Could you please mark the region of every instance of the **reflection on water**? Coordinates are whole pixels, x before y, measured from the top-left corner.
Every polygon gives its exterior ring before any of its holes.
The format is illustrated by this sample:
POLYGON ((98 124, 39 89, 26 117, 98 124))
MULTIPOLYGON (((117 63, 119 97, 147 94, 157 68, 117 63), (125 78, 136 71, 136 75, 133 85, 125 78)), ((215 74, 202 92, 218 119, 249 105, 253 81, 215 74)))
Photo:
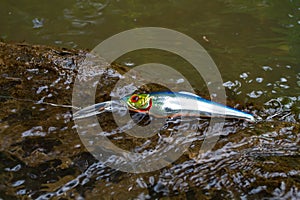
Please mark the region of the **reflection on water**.
MULTIPOLYGON (((30 3, 5 1, 1 3, 0 10, 3 16, 0 20, 1 28, 0 37, 7 41, 25 41, 35 43, 68 47, 92 48, 104 39, 123 30, 144 26, 160 26, 180 31, 192 37, 204 46, 213 57, 222 74, 230 105, 248 111, 261 118, 257 123, 252 124, 240 121, 227 120, 219 141, 212 151, 204 153, 199 152, 208 124, 207 120, 196 120, 187 122, 190 126, 197 122, 197 129, 186 130, 185 137, 193 143, 179 159, 161 170, 143 174, 124 173, 110 168, 93 158, 85 149, 74 127, 71 108, 56 105, 71 105, 72 84, 78 62, 83 58, 86 52, 53 51, 49 54, 42 53, 44 59, 38 59, 40 55, 30 53, 32 48, 26 50, 26 56, 3 57, 3 52, 7 55, 6 47, 0 48, 1 81, 0 144, 0 198, 7 199, 27 197, 45 199, 57 196, 69 198, 88 199, 103 198, 106 194, 115 199, 132 198, 142 199, 159 198, 165 196, 190 199, 218 198, 223 199, 256 199, 277 197, 283 199, 300 199, 299 166, 300 92, 299 88, 300 76, 299 66, 300 60, 300 6, 298 1, 241 1, 237 0, 209 1, 134 1, 85 1, 75 0, 43 2, 31 0, 30 3), (6 59, 14 60, 13 69, 6 66, 6 59), (22 68, 15 70, 17 66, 27 66, 22 68)), ((132 67, 148 62, 163 61, 177 69, 181 69, 192 83, 195 90, 207 96, 204 83, 190 71, 189 65, 175 56, 158 52, 132 52, 117 60, 132 67)), ((137 152, 147 152, 161 144, 165 144, 176 131, 176 122, 168 122, 161 133, 152 138, 136 139, 118 131, 108 136, 113 142, 123 148, 137 152)), ((100 80, 98 102, 108 100, 108 93, 116 82, 115 77, 100 80)), ((98 118, 110 129, 115 129, 112 116, 102 115, 98 118)))

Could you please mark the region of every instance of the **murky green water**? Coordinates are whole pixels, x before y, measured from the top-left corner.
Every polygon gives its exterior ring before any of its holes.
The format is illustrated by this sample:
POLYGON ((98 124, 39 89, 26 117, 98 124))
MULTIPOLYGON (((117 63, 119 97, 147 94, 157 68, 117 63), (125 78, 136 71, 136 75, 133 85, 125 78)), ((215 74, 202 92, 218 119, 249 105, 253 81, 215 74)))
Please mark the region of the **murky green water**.
MULTIPOLYGON (((50 197, 77 199, 83 198, 90 199, 153 199, 157 198, 200 199, 208 198, 221 199, 259 199, 276 197, 282 199, 300 199, 300 154, 299 150, 300 90, 300 2, 295 0, 253 1, 226 0, 214 1, 191 0, 187 1, 134 1, 130 0, 108 1, 54 1, 44 2, 32 0, 27 2, 5 1, 0 2, 0 37, 5 41, 25 41, 32 44, 40 44, 70 48, 92 49, 103 40, 122 31, 132 28, 150 26, 170 28, 188 35, 203 45, 213 58, 222 75, 229 99, 254 114, 262 117, 266 121, 252 124, 235 121, 227 121, 223 136, 211 153, 199 153, 199 146, 203 140, 204 125, 193 136, 193 143, 188 152, 173 164, 159 171, 142 174, 131 174, 113 170, 96 161, 84 148, 75 130, 70 109, 57 107, 25 101, 1 100, 2 106, 0 125, 1 136, 0 197, 4 199, 50 197)), ((70 58, 65 59, 52 57, 62 69, 59 73, 49 70, 52 67, 36 69, 38 61, 24 71, 20 70, 2 71, 1 77, 8 83, 1 86, 1 95, 61 104, 70 104, 72 83, 76 66, 70 58), (22 87, 27 88, 21 94, 22 87)), ((149 62, 162 62, 183 71, 195 89, 206 96, 205 84, 191 72, 188 63, 177 57, 161 51, 137 51, 125 55, 117 61, 130 67, 149 62)), ((136 141, 123 135, 116 134, 109 138, 125 148, 135 145, 143 149, 150 146, 144 141, 136 141)), ((105 85, 102 96, 107 92, 109 86, 105 85)))

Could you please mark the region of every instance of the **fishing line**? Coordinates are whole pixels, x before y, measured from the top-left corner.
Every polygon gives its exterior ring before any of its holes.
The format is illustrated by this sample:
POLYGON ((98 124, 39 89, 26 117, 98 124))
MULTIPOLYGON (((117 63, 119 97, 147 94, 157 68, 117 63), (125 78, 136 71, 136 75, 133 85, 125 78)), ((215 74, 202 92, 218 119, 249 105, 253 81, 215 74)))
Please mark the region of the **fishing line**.
POLYGON ((55 107, 71 108, 73 108, 77 110, 79 110, 83 108, 73 106, 71 105, 57 104, 48 102, 44 102, 43 99, 42 97, 42 99, 38 101, 33 101, 35 100, 29 99, 17 98, 9 96, 0 95, 0 98, 9 99, 20 101, 32 102, 33 103, 39 105, 37 104, 48 105, 55 107))

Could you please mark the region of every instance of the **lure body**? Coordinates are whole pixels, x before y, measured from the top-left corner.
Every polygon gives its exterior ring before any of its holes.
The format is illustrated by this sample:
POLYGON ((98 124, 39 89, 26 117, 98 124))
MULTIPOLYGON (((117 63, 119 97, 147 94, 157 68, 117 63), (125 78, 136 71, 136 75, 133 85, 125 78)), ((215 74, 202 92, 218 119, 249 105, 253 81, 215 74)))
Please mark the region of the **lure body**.
POLYGON ((122 107, 127 106, 131 111, 150 114, 156 117, 161 117, 168 118, 166 117, 187 116, 212 117, 231 118, 240 119, 250 121, 256 121, 252 115, 227 106, 207 100, 196 95, 191 93, 185 92, 167 92, 155 92, 147 94, 135 94, 124 97, 118 101, 117 100, 104 102, 89 106, 78 111, 74 115, 74 119, 78 119, 87 117, 105 112, 114 112, 114 110, 118 110, 117 107, 122 107))
POLYGON ((185 92, 156 92, 148 94, 135 94, 128 97, 124 97, 123 100, 127 102, 127 104, 131 110, 138 112, 144 112, 157 117, 165 117, 188 116, 211 117, 217 117, 232 118, 241 119, 249 121, 255 121, 252 115, 238 110, 224 105, 207 100, 196 95, 191 93, 185 92))

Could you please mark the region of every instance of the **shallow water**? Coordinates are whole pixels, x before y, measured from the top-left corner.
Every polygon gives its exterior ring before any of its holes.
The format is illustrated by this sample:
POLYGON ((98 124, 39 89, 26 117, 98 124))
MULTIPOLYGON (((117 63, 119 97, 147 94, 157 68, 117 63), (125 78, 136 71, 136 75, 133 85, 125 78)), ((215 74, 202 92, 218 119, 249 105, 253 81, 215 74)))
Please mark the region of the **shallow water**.
MULTIPOLYGON (((136 27, 153 26, 170 28, 188 35, 203 45, 213 58, 221 73, 228 96, 229 104, 261 117, 263 120, 253 124, 234 120, 227 120, 220 139, 211 152, 203 153, 199 152, 209 121, 193 119, 183 122, 186 126, 179 127, 171 122, 157 135, 149 139, 138 139, 121 132, 110 134, 109 139, 121 148, 137 152, 146 152, 164 145, 180 129, 185 132, 184 138, 192 144, 180 158, 163 169, 152 172, 139 174, 123 172, 109 168, 102 162, 98 162, 84 147, 73 124, 71 108, 58 106, 71 104, 72 84, 77 66, 72 55, 50 57, 54 62, 48 66, 39 66, 39 60, 27 61, 25 57, 15 62, 30 63, 26 70, 4 69, 0 58, 2 83, 0 95, 14 98, 1 98, 0 135, 1 139, 0 166, 0 195, 1 199, 28 198, 48 199, 52 197, 72 199, 111 199, 148 199, 153 198, 203 199, 207 198, 222 199, 260 199, 265 198, 300 199, 300 154, 299 150, 300 108, 300 6, 299 1, 240 1, 236 0, 210 1, 163 1, 159 2, 145 1, 68 1, 47 2, 31 1, 26 3, 5 1, 1 2, 0 37, 5 41, 25 41, 34 44, 56 45, 62 47, 92 49, 103 40, 121 31, 136 27)), ((143 63, 162 62, 182 71, 199 94, 208 95, 205 84, 199 76, 194 76, 194 72, 186 61, 168 53, 154 50, 144 50, 125 54, 116 61, 131 68, 143 63)), ((112 75, 99 85, 99 101, 108 100, 108 94, 116 78, 112 75)), ((102 115, 98 117, 108 133, 116 127, 111 115, 102 115)), ((79 55, 84 58, 85 53, 79 55)))

